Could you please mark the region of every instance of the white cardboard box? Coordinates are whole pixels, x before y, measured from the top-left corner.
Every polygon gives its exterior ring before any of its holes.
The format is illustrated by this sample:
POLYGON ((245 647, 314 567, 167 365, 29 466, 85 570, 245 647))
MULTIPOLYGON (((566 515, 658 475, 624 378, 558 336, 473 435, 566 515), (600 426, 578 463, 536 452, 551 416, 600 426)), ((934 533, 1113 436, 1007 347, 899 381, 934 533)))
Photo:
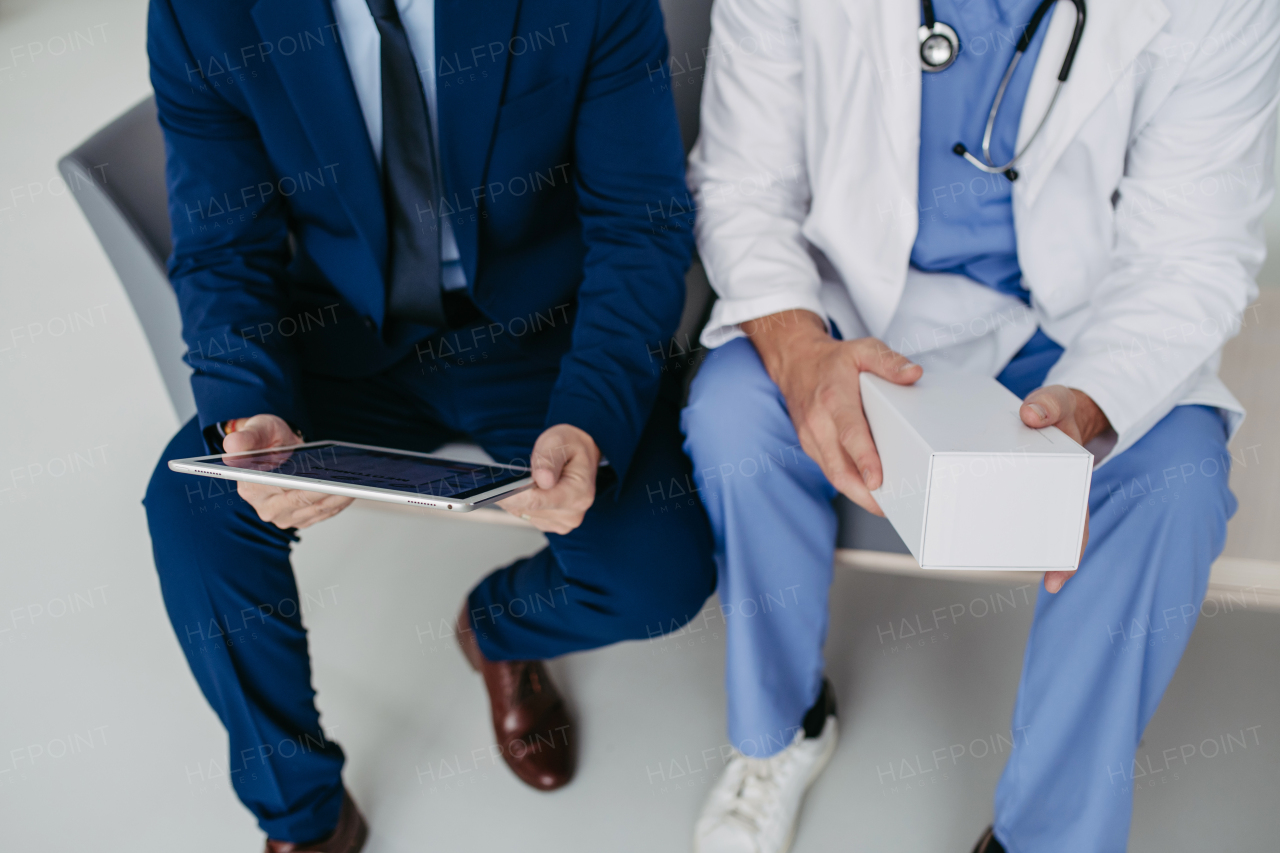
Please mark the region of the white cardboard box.
POLYGON ((1038 430, 1024 426, 1018 413, 1022 401, 992 378, 968 373, 931 370, 912 386, 898 386, 864 371, 860 376, 863 406, 882 462, 884 479, 874 497, 919 564, 925 569, 1070 570, 1077 568, 1094 461, 1092 454, 1055 427, 1038 430))

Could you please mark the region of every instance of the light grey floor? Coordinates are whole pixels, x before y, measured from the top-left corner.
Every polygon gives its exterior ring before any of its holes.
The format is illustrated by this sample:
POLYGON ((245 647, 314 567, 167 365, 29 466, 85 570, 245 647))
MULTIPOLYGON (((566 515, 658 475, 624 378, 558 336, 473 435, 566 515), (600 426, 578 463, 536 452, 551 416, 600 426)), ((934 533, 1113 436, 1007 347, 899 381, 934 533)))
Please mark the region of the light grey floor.
MULTIPOLYGON (((260 850, 261 837, 227 784, 226 737, 195 686, 163 612, 139 500, 155 458, 176 427, 139 329, 109 265, 53 169, 56 158, 146 94, 145 0, 0 0, 0 486, 0 851, 228 852, 260 850), (72 31, 93 36, 94 44, 54 56, 59 38, 72 31)), ((678 851, 687 849, 690 828, 724 743, 721 637, 713 610, 697 633, 574 656, 554 666, 582 721, 585 744, 581 773, 572 786, 551 796, 534 793, 486 758, 490 740, 481 685, 440 631, 468 586, 487 569, 539 546, 529 532, 358 506, 304 536, 297 562, 325 725, 349 752, 348 781, 375 826, 370 851, 678 851)), ((796 850, 965 852, 988 816, 1031 607, 1019 589, 841 572, 832 599, 831 675, 839 690, 845 733, 835 760, 810 797, 796 850), (895 645, 880 630, 954 604, 966 608, 952 630, 895 645), (903 765, 962 745, 965 751, 947 771, 909 777, 903 765), (1000 594, 1018 605, 981 616, 981 601, 1000 594)), ((1167 748, 1189 757, 1166 772, 1141 777, 1131 850, 1149 853, 1191 850, 1275 851, 1280 833, 1280 616, 1254 612, 1247 604, 1204 619, 1138 757, 1158 769, 1167 748)))
MULTIPOLYGON (((370 852, 428 850, 687 850, 690 829, 708 783, 723 765, 722 626, 713 600, 693 631, 569 657, 553 667, 583 726, 582 768, 573 785, 551 796, 530 791, 494 760, 481 685, 459 656, 446 628, 464 591, 487 567, 540 546, 533 532, 360 505, 306 534, 297 551, 297 568, 324 724, 349 752, 347 780, 375 827, 370 852)), ((0 824, 13 849, 160 851, 179 839, 189 851, 254 850, 261 838, 228 785, 225 737, 194 685, 162 613, 158 587, 143 552, 126 564, 116 553, 99 565, 99 591, 84 582, 71 588, 71 611, 63 614, 50 595, 14 599, 44 607, 31 624, 24 611, 0 644, 5 683, 0 774, 0 824)), ((989 818, 991 795, 1011 738, 1008 722, 1034 590, 843 571, 833 588, 829 670, 839 692, 844 734, 835 758, 808 801, 796 850, 964 851, 989 818), (940 606, 957 617, 940 631, 904 637, 940 606), (928 773, 935 749, 958 755, 928 773)), ((1247 605, 1202 619, 1183 665, 1139 752, 1140 766, 1161 770, 1167 748, 1179 756, 1167 770, 1140 777, 1132 851, 1270 850, 1280 830, 1275 794, 1280 790, 1280 659, 1280 615, 1251 612, 1247 605)))

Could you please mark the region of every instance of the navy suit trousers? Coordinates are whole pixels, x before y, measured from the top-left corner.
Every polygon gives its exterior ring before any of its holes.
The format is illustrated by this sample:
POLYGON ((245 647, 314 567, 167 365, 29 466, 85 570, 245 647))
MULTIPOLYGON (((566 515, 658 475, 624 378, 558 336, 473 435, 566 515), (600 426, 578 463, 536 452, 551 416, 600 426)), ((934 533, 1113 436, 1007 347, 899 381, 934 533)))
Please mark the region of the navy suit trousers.
MULTIPOLYGON (((326 835, 336 823, 342 796, 343 751, 320 729, 289 549, 299 535, 260 520, 253 509, 219 481, 170 472, 167 460, 207 454, 196 420, 186 423, 166 449, 149 484, 145 504, 164 601, 176 635, 199 686, 230 734, 230 775, 236 792, 271 838, 301 842, 326 835)), ((581 526, 567 535, 549 535, 546 549, 492 573, 475 587, 468 598, 481 649, 489 659, 543 659, 630 639, 643 639, 685 624, 714 590, 713 542, 700 502, 671 498, 671 483, 688 483, 689 464, 682 451, 675 402, 659 397, 624 483, 606 482, 581 526)), ((304 373, 302 394, 315 430, 308 440, 331 439, 425 451, 462 436, 479 443, 499 462, 526 463, 544 421, 557 375, 567 330, 520 339, 511 333, 492 338, 466 330, 429 339, 404 361, 373 378, 337 379, 304 373)))

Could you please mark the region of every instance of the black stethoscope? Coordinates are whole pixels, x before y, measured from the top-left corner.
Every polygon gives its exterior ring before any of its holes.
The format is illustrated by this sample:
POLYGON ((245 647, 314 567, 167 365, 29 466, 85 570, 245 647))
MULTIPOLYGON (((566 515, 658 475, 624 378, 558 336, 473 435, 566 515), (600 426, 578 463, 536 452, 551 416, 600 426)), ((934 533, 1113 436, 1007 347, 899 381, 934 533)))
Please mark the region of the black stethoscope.
MULTIPOLYGON (((1012 159, 1002 165, 994 164, 990 156, 990 144, 996 117, 1009 81, 1044 17, 1058 0, 1042 0, 1015 46, 1015 52, 997 90, 986 124, 982 142, 983 163, 970 153, 963 143, 957 142, 952 150, 982 171, 990 174, 1003 173, 1012 182, 1019 174, 1012 168, 1027 150, 1043 127, 1064 83, 1067 79, 1083 32, 1086 15, 1084 0, 1070 0, 1076 9, 1076 21, 1073 34, 1049 105, 1035 130, 1028 138, 1021 151, 1016 151, 1012 159)), ((931 0, 922 0, 923 24, 918 30, 920 59, 923 72, 940 72, 949 67, 956 59, 960 50, 959 38, 953 28, 935 18, 931 0)))

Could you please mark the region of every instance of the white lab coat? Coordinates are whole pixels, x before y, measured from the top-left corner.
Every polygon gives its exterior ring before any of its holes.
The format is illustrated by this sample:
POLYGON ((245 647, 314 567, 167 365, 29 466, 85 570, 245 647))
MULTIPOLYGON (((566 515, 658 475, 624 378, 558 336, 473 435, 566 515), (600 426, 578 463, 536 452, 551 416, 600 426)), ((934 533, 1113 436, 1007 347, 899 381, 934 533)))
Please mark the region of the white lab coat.
MULTIPOLYGON (((740 334, 739 322, 798 307, 837 319, 845 338, 870 333, 907 352, 969 342, 971 352, 956 364, 995 375, 1038 326, 1067 349, 1045 382, 1081 389, 1099 404, 1118 435, 1109 459, 1135 442, 1176 405, 1199 403, 1220 408, 1234 433, 1244 411, 1217 376, 1221 346, 1238 331, 1266 251, 1261 222, 1273 196, 1276 108, 1280 83, 1280 1, 1267 0, 1089 0, 1086 29, 1071 73, 1040 135, 1020 162, 1012 198, 1019 260, 1033 309, 1018 311, 1012 299, 963 279, 907 273, 919 215, 917 197, 921 78, 918 56, 919 4, 908 0, 716 0, 701 110, 701 134, 690 159, 690 185, 698 203, 697 246, 718 300, 702 341, 714 347, 740 334)), ((1018 140, 1020 149, 1050 101, 1076 16, 1069 2, 1053 14, 1025 101, 1018 140)))

